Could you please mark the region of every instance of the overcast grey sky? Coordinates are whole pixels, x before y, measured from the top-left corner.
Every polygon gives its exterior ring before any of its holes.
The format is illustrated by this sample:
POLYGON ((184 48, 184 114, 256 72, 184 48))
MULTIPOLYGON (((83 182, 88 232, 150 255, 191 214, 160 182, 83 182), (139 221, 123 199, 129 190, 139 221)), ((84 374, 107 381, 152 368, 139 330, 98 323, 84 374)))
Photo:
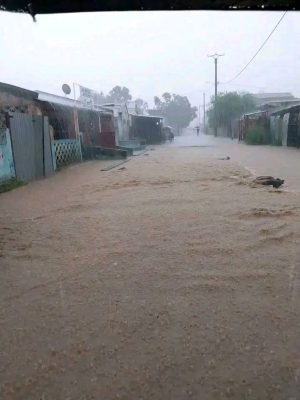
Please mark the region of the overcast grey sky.
MULTIPOLYGON (((140 97, 150 102, 154 95, 160 95, 166 91, 181 94, 186 94, 194 106, 201 104, 203 99, 198 90, 206 90, 208 98, 213 92, 213 86, 204 82, 214 80, 214 67, 212 58, 207 58, 207 54, 225 53, 225 57, 220 57, 219 68, 219 82, 226 82, 235 76, 246 64, 265 40, 283 13, 279 12, 222 12, 187 11, 183 12, 143 12, 74 14, 43 16, 37 14, 37 23, 33 23, 31 16, 0 12, 0 51, 1 81, 30 89, 36 89, 62 95, 61 85, 67 82, 70 86, 75 82, 92 89, 106 93, 115 85, 128 86, 134 98, 140 97)), ((290 91, 295 95, 300 97, 300 13, 289 11, 266 45, 248 68, 230 85, 220 85, 218 90, 247 90, 253 93, 261 90, 268 91, 290 91)))

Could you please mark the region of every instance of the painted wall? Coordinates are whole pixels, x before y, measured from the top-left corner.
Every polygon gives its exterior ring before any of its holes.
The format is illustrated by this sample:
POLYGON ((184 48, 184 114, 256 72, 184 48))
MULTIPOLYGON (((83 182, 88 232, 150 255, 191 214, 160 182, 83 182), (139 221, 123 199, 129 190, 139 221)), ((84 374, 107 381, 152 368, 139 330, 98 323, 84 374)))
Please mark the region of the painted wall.
POLYGON ((13 159, 11 143, 10 134, 8 129, 1 129, 0 132, 0 182, 2 182, 10 179, 15 176, 15 172, 13 159))
POLYGON ((122 128, 121 121, 121 117, 119 116, 114 116, 115 133, 115 140, 116 146, 119 146, 119 142, 120 134, 122 128))
POLYGON ((282 120, 282 146, 287 146, 287 139, 288 129, 289 113, 285 113, 282 120))
POLYGON ((129 140, 129 133, 130 123, 128 110, 126 104, 123 108, 122 113, 122 127, 121 131, 120 140, 129 140))

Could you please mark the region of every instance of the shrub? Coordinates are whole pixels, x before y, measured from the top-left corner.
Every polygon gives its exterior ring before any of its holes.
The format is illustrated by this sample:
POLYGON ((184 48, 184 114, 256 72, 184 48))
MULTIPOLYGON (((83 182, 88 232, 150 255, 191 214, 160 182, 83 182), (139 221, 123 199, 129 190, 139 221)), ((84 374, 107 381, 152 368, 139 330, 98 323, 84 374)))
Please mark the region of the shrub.
POLYGON ((272 137, 270 131, 263 126, 258 125, 254 125, 250 127, 249 128, 246 134, 245 140, 248 145, 264 145, 271 144, 272 142, 272 137))

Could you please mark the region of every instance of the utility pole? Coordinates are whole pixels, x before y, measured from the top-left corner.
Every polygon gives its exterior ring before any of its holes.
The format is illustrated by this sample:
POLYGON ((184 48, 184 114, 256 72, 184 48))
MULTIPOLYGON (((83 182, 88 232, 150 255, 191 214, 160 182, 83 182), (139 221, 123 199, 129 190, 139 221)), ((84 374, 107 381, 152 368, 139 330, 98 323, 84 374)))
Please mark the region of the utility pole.
POLYGON ((203 122, 204 130, 204 134, 206 133, 205 118, 205 92, 203 92, 203 122))
MULTIPOLYGON (((205 133, 205 126, 206 128, 205 124, 206 126, 205 121, 205 106, 206 108, 205 101, 205 92, 201 90, 200 89, 200 93, 203 93, 203 106, 202 104, 203 110, 203 133, 205 133)), ((200 106, 199 107, 200 109, 200 106)), ((200 123, 199 124, 200 126, 200 123)))
MULTIPOLYGON (((218 83, 217 78, 217 61, 219 57, 224 56, 226 55, 224 54, 219 54, 215 53, 214 55, 208 55, 206 56, 214 58, 215 66, 215 103, 216 105, 217 97, 217 87, 218 83)), ((217 127, 215 124, 214 131, 214 136, 217 137, 217 127)))

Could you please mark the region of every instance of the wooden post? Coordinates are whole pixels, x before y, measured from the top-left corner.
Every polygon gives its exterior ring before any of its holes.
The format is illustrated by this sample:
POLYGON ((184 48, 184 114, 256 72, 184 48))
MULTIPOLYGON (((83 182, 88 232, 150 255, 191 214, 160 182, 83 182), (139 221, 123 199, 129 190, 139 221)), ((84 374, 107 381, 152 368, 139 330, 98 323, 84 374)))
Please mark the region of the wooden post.
POLYGON ((74 116, 75 128, 76 138, 79 144, 80 157, 81 163, 82 161, 82 156, 81 141, 79 135, 79 128, 78 115, 77 108, 74 108, 74 116))

